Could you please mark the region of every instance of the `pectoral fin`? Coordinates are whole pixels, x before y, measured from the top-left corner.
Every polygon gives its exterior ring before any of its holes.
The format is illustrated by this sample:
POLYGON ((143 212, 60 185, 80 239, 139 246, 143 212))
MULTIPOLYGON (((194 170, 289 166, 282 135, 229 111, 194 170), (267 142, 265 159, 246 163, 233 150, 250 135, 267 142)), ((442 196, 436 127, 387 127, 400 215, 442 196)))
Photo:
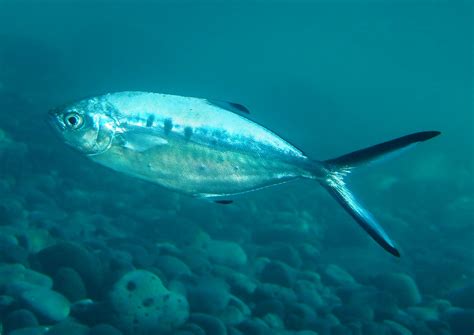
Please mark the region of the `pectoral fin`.
POLYGON ((169 142, 167 140, 157 136, 145 134, 134 134, 128 133, 130 134, 122 134, 123 146, 128 149, 139 152, 143 152, 150 149, 156 147, 165 145, 169 142))

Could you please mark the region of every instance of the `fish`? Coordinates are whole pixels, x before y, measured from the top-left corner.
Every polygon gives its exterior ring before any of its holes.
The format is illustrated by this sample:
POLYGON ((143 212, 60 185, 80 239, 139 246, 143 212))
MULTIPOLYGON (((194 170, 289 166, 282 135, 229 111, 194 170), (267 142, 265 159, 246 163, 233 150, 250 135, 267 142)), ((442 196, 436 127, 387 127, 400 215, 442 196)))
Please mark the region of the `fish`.
POLYGON ((249 118, 249 109, 241 104, 217 100, 148 92, 126 91, 95 96, 49 110, 49 122, 65 143, 95 162, 119 172, 160 185, 176 192, 222 204, 230 204, 237 195, 300 179, 316 180, 379 245, 396 257, 401 257, 398 248, 372 214, 362 206, 346 183, 349 176, 356 168, 388 157, 441 134, 439 131, 423 131, 410 134, 327 160, 316 160, 309 157, 301 150, 272 131, 249 118))

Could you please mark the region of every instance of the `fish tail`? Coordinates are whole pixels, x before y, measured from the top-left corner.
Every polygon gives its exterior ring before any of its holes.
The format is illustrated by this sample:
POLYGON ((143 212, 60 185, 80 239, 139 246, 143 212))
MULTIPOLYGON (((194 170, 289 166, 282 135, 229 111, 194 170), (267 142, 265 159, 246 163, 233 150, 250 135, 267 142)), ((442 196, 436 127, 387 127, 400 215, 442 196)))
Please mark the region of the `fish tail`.
POLYGON ((439 135, 439 131, 426 131, 412 134, 343 155, 339 157, 321 162, 315 162, 313 173, 315 177, 321 184, 342 206, 371 237, 388 252, 397 257, 401 256, 395 244, 369 211, 364 208, 357 200, 346 184, 346 180, 355 167, 393 156, 416 144, 427 140, 439 135))

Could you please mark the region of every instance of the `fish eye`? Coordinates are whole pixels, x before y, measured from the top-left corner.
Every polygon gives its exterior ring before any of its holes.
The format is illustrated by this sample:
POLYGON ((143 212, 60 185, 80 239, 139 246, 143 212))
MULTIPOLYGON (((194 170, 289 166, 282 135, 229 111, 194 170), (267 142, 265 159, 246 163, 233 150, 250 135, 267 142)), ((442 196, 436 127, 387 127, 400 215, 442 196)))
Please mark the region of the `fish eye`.
POLYGON ((73 112, 74 113, 69 113, 65 115, 64 120, 67 126, 68 126, 73 129, 77 129, 81 127, 83 123, 83 118, 80 114, 73 112))

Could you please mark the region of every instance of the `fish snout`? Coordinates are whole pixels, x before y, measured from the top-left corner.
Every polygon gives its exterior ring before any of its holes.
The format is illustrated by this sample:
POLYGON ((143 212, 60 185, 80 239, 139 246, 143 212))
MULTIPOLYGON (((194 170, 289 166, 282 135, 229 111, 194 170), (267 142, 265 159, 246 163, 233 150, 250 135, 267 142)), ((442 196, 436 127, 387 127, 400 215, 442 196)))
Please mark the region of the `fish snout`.
POLYGON ((59 131, 59 130, 64 129, 64 125, 60 121, 60 113, 58 109, 57 108, 53 108, 48 111, 47 122, 54 128, 59 131))

